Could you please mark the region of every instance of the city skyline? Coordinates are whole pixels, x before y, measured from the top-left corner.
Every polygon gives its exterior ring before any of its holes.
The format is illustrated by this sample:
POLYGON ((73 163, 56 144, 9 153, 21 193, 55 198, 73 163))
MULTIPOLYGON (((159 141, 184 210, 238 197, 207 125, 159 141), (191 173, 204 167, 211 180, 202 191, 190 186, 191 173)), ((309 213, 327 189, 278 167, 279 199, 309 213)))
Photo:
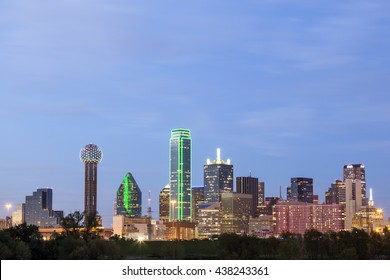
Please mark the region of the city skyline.
MULTIPOLYGON (((125 173, 130 171, 145 194, 151 189, 153 217, 158 217, 158 193, 169 181, 169 130, 179 127, 190 128, 192 137, 192 185, 203 185, 203 164, 219 147, 233 161, 235 177, 252 175, 265 183, 265 196, 279 196, 280 185, 284 195, 292 177, 314 178, 314 194, 318 194, 320 202, 325 201, 325 193, 336 179, 343 180, 343 165, 350 164, 365 164, 367 190, 372 187, 376 207, 384 208, 386 218, 390 216, 390 184, 388 180, 388 160, 390 156, 389 72, 389 1, 332 1, 309 3, 303 0, 293 1, 198 1, 191 3, 153 1, 146 3, 131 3, 124 1, 69 2, 61 0, 54 3, 31 3, 27 1, 0 2, 0 94, 0 125, 2 129, 0 151, 0 218, 8 215, 6 204, 11 203, 14 212, 27 195, 39 188, 53 188, 53 205, 66 213, 84 208, 84 167, 78 160, 79 149, 87 143, 96 143, 104 152, 104 160, 99 164, 98 193, 97 205, 105 226, 111 227, 115 193, 125 173)), ((144 194, 143 204, 144 215, 148 199, 144 194)))

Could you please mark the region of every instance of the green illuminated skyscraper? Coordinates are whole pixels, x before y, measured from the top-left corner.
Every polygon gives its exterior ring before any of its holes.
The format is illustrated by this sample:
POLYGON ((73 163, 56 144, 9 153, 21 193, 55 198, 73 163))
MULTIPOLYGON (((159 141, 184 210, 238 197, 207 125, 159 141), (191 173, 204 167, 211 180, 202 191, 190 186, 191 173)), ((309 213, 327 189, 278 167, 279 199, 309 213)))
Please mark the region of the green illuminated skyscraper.
POLYGON ((192 216, 191 179, 191 143, 190 130, 186 129, 174 129, 171 131, 170 146, 170 221, 192 221, 192 216))
POLYGON ((117 194, 115 204, 115 215, 122 215, 128 218, 142 217, 142 193, 135 180, 132 174, 129 171, 125 176, 120 186, 117 191, 117 194))

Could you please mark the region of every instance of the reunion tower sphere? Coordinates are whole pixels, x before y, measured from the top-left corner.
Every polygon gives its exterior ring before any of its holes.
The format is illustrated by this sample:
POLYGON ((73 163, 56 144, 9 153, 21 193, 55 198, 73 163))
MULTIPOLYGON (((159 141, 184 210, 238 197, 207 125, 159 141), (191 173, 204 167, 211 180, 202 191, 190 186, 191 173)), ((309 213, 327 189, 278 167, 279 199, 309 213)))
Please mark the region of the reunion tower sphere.
POLYGON ((80 158, 81 162, 85 163, 100 163, 102 159, 103 155, 102 151, 101 150, 97 145, 93 144, 87 144, 80 152, 80 158))

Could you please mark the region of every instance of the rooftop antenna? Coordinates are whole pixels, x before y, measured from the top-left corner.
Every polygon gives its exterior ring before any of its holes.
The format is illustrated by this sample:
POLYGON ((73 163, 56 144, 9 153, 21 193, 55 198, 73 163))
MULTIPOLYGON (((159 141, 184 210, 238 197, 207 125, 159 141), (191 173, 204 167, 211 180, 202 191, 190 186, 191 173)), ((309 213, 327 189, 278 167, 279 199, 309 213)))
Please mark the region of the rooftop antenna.
POLYGON ((251 177, 251 170, 249 170, 249 177, 251 177))
POLYGON ((147 212, 149 217, 151 218, 152 214, 151 205, 151 190, 149 190, 148 193, 148 210, 147 212))
POLYGON ((283 199, 282 196, 282 189, 280 184, 280 199, 282 200, 283 199))
POLYGON ((147 231, 148 235, 148 239, 149 241, 152 240, 153 232, 153 230, 151 222, 152 217, 151 202, 151 192, 149 189, 148 194, 148 212, 147 210, 148 216, 147 231))

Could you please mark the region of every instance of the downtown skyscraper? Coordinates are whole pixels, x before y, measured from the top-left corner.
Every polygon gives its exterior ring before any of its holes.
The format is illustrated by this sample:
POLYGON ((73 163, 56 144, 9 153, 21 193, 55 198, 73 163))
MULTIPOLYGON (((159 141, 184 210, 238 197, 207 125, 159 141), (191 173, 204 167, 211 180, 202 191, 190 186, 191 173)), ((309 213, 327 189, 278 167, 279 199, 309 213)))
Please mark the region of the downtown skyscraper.
POLYGON ((225 192, 233 192, 233 165, 230 164, 230 160, 225 161, 221 160, 220 151, 218 147, 217 152, 217 156, 216 160, 211 162, 208 158, 206 166, 204 164, 204 200, 207 202, 219 202, 221 199, 221 194, 225 192))
POLYGON ((56 211, 52 210, 53 198, 53 192, 51 188, 39 188, 30 196, 26 196, 26 200, 22 208, 24 213, 22 213, 22 222, 24 222, 28 225, 35 225, 43 228, 60 227, 60 221, 63 216, 63 211, 56 211))
POLYGON ((191 182, 191 171, 192 167, 191 158, 191 144, 192 140, 190 134, 190 130, 180 128, 171 130, 170 147, 170 217, 170 221, 192 221, 192 205, 191 182))
POLYGON ((287 188, 287 200, 290 201, 296 201, 308 203, 313 203, 313 178, 295 177, 291 179, 291 186, 287 188))
MULTIPOLYGON (((362 164, 346 164, 348 165, 344 165, 343 172, 343 176, 344 182, 348 179, 355 181, 359 180, 361 183, 361 194, 362 204, 363 206, 367 205, 366 184, 365 166, 362 164)), ((352 196, 354 200, 357 197, 355 188, 353 188, 352 191, 352 196)))
POLYGON ((253 177, 249 176, 250 177, 236 177, 236 189, 237 193, 246 194, 251 194, 252 196, 251 211, 252 217, 255 217, 259 199, 259 185, 258 178, 253 177))
POLYGON ((139 187, 132 174, 129 171, 125 176, 122 182, 117 191, 116 199, 115 204, 115 210, 114 208, 115 215, 121 215, 127 218, 136 218, 142 216, 142 193, 139 187))

